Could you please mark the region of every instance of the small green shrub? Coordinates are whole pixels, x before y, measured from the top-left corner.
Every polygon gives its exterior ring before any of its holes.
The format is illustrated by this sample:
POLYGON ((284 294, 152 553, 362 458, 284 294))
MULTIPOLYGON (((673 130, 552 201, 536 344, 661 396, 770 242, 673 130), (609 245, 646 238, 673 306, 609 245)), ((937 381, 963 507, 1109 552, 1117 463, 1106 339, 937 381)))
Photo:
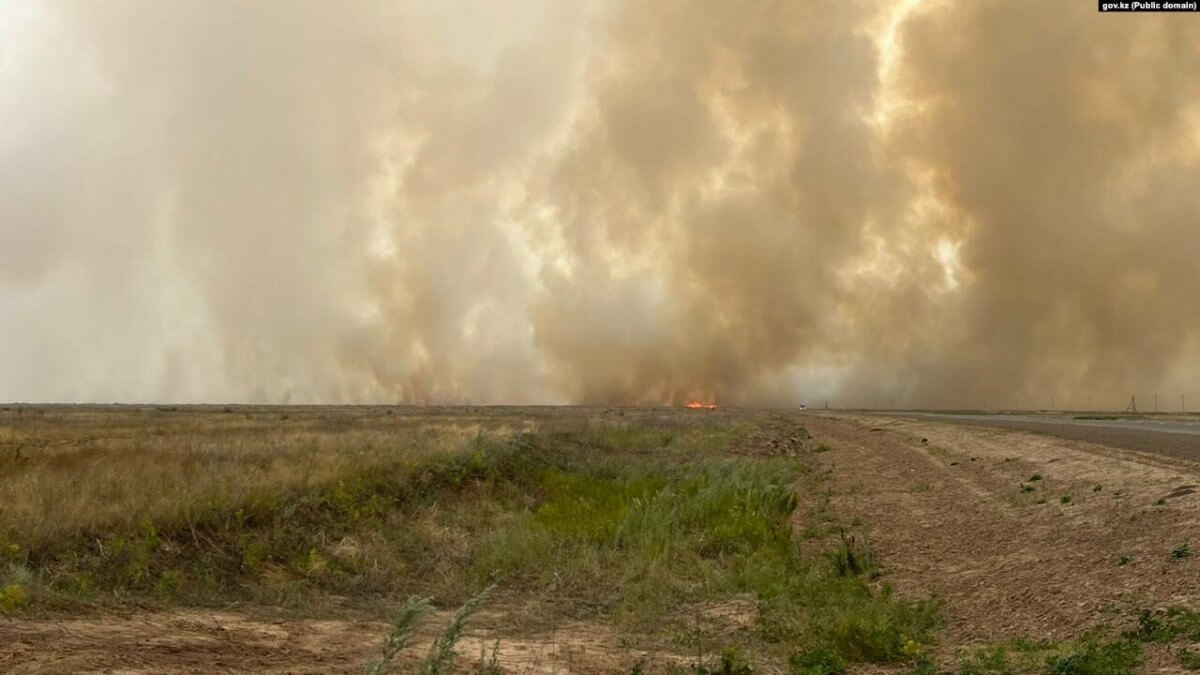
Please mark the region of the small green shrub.
POLYGON ((848 666, 847 662, 842 657, 826 648, 822 647, 814 647, 791 656, 788 662, 788 675, 839 675, 845 672, 848 666))
POLYGON ((29 602, 28 594, 22 585, 14 583, 0 588, 0 611, 11 612, 25 608, 29 602))
MULTIPOLYGON (((364 670, 365 675, 382 675, 386 673, 398 672, 395 657, 409 644, 417 622, 433 609, 428 599, 411 595, 394 615, 379 655, 369 661, 364 670)), ((495 587, 490 586, 483 591, 471 598, 457 610, 444 630, 431 645, 429 651, 418 672, 422 675, 442 675, 452 672, 456 645, 465 633, 466 622, 481 607, 495 587)), ((497 656, 498 642, 490 662, 481 661, 475 673, 487 673, 498 672, 497 656)))
POLYGON ((420 675, 438 675, 453 673, 454 649, 465 633, 466 623, 472 615, 478 611, 494 589, 494 585, 488 587, 461 606, 452 617, 449 623, 442 633, 433 643, 420 671, 420 675))
POLYGON ((432 609, 428 599, 410 596, 392 618, 391 625, 386 636, 380 654, 369 661, 364 670, 365 675, 381 675, 385 673, 393 672, 395 658, 409 643, 417 622, 432 609))
POLYGON ((874 565, 871 554, 861 544, 854 535, 847 535, 843 528, 840 532, 841 539, 838 547, 832 551, 828 555, 836 575, 841 577, 863 575, 874 569, 874 565))
POLYGON ((1191 556, 1190 546, 1188 542, 1184 541, 1175 547, 1171 552, 1170 556, 1172 560, 1181 560, 1191 556))

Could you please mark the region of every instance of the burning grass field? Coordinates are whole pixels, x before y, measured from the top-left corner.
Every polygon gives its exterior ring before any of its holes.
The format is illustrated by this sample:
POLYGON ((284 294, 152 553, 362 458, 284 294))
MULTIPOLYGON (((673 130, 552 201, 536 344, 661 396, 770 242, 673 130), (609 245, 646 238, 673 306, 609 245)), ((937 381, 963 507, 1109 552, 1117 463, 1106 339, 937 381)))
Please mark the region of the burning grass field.
MULTIPOLYGON (((938 610, 927 597, 899 597, 875 579, 876 567, 863 540, 829 510, 825 478, 798 413, 701 409, 525 408, 171 408, 10 406, 0 412, 0 606, 10 638, 30 646, 38 622, 160 616, 164 625, 179 620, 178 612, 220 611, 228 624, 247 616, 294 622, 328 619, 382 622, 331 651, 259 654, 230 639, 207 646, 204 659, 189 662, 185 644, 133 659, 149 671, 222 669, 361 672, 369 661, 374 672, 541 672, 751 672, 746 668, 833 673, 856 663, 915 664, 933 643, 938 610), (792 526, 804 521, 806 540, 792 526)), ((131 665, 114 640, 57 656, 67 671, 131 665)), ((39 647, 0 652, 0 668, 38 670, 39 647)))

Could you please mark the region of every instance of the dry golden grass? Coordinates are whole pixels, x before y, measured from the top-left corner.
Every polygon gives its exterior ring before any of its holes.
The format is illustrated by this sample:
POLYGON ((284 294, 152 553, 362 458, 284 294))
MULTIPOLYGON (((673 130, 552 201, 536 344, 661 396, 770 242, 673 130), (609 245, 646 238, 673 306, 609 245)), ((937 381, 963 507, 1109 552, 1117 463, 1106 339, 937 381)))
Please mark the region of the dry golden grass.
POLYGON ((192 506, 216 501, 236 503, 245 493, 263 486, 285 489, 327 483, 353 468, 360 469, 406 457, 415 458, 452 450, 480 432, 502 436, 527 427, 532 421, 520 416, 495 416, 398 414, 387 409, 329 409, 199 408, 149 409, 126 407, 7 407, 0 415, 0 531, 34 546, 57 537, 122 523, 135 523, 185 512, 192 506))

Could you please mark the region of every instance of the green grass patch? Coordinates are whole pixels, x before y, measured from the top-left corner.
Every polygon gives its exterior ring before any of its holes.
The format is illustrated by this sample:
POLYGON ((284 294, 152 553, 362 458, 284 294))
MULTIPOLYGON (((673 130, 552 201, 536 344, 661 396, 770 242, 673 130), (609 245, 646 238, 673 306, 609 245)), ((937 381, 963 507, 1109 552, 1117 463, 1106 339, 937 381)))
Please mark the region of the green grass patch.
POLYGON ((673 610, 683 604, 718 602, 750 593, 759 601, 760 629, 771 642, 827 652, 847 661, 906 661, 914 650, 931 643, 936 613, 932 604, 899 600, 887 590, 875 591, 867 584, 871 558, 854 538, 844 537, 841 548, 823 559, 804 556, 788 522, 797 505, 792 486, 802 469, 796 458, 780 457, 768 459, 709 459, 677 467, 629 465, 616 474, 576 469, 574 474, 551 469, 542 474, 545 502, 500 529, 483 543, 476 565, 480 575, 544 592, 570 581, 573 592, 593 607, 611 606, 615 615, 633 630, 647 629, 672 617, 673 610))
POLYGON ((1138 642, 1129 638, 1105 639, 1098 634, 1092 633, 1075 642, 1035 641, 1019 639, 968 651, 959 655, 958 675, 1012 675, 1018 673, 1046 673, 1064 675, 1124 675, 1135 672, 1143 662, 1142 648, 1138 642))
POLYGON ((1142 647, 1139 643, 1129 640, 1105 640, 1093 635, 1086 637, 1064 654, 1051 657, 1047 660, 1048 671, 1056 675, 1122 675, 1135 672, 1142 664, 1144 659, 1142 647))

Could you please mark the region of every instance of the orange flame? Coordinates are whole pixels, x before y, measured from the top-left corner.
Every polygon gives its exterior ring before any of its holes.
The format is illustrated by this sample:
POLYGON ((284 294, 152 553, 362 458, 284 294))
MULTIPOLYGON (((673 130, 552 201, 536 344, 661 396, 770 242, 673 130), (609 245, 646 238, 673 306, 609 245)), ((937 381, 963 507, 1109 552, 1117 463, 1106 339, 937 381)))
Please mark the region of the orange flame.
POLYGON ((717 405, 714 403, 705 404, 698 401, 692 401, 688 403, 687 402, 686 407, 694 409, 704 409, 713 410, 717 409, 717 405))

